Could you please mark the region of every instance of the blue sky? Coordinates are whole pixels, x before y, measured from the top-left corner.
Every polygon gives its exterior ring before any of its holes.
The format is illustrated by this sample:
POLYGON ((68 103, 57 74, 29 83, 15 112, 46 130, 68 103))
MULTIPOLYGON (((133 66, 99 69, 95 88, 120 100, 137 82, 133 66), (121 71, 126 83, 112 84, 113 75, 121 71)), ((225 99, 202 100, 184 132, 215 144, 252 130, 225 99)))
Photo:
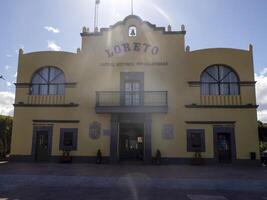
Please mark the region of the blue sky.
MULTIPOLYGON (((267 60, 266 56, 267 50, 267 4, 266 0, 196 0, 134 0, 134 14, 138 15, 143 19, 160 26, 166 26, 170 23, 175 31, 179 29, 181 24, 185 24, 187 32, 186 39, 187 45, 190 45, 192 50, 196 49, 216 47, 224 47, 248 49, 250 42, 254 47, 255 78, 258 82, 257 87, 257 93, 258 103, 261 105, 259 109, 259 118, 267 121, 267 68, 267 60)), ((83 26, 88 26, 93 30, 94 4, 95 0, 47 0, 43 1, 37 0, 2 0, 0 10, 1 39, 0 44, 0 74, 4 75, 7 81, 0 80, 0 113, 5 114, 10 114, 12 94, 15 90, 13 83, 17 80, 15 78, 17 67, 18 57, 17 53, 19 48, 23 48, 25 52, 53 50, 75 51, 80 46, 81 42, 79 34, 83 26)), ((99 11, 99 27, 107 27, 123 19, 130 14, 130 4, 131 0, 101 0, 99 11)))

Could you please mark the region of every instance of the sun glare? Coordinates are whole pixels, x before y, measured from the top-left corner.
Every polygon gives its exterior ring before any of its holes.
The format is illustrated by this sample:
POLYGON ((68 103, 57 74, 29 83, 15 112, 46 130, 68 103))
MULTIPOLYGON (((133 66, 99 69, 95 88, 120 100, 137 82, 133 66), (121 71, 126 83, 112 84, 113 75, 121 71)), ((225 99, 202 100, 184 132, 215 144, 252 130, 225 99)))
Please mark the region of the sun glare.
POLYGON ((110 3, 111 3, 111 7, 113 10, 120 11, 125 11, 123 12, 128 11, 130 14, 131 8, 131 0, 111 0, 110 3))
MULTIPOLYGON (((109 9, 112 15, 112 17, 115 17, 117 21, 124 17, 131 14, 132 12, 132 6, 133 8, 133 13, 134 15, 138 15, 139 11, 145 9, 146 11, 146 13, 144 14, 148 15, 154 13, 161 16, 163 18, 170 24, 172 23, 172 21, 170 17, 165 10, 164 10, 154 2, 151 0, 142 1, 138 0, 110 0, 109 3, 109 9)), ((105 0, 101 0, 103 1, 105 0)))

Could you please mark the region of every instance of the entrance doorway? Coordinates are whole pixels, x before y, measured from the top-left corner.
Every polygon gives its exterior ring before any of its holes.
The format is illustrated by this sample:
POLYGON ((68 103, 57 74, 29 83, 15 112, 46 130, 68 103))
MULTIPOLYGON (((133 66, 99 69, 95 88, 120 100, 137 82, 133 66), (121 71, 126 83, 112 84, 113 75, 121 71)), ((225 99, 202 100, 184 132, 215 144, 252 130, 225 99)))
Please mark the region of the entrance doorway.
POLYGON ((218 162, 223 163, 232 163, 235 158, 236 155, 235 150, 234 131, 234 128, 214 128, 214 148, 215 160, 216 158, 218 162))
POLYGON ((36 150, 36 161, 48 161, 49 159, 48 141, 48 133, 49 135, 48 131, 37 131, 37 135, 36 150))
POLYGON ((48 126, 35 126, 33 132, 33 138, 32 155, 34 160, 42 162, 43 161, 50 161, 52 142, 52 127, 48 126))
POLYGON ((217 147, 218 154, 218 158, 219 162, 224 163, 230 163, 231 161, 231 138, 229 133, 218 133, 217 138, 217 143, 218 149, 217 147))
POLYGON ((151 133, 151 129, 152 119, 151 114, 127 113, 123 113, 119 114, 111 114, 111 125, 110 148, 110 162, 114 164, 121 160, 130 159, 138 160, 142 160, 146 163, 152 163, 151 133))
POLYGON ((138 160, 142 161, 144 156, 144 124, 121 123, 120 123, 119 132, 119 156, 121 161, 126 160, 138 160))

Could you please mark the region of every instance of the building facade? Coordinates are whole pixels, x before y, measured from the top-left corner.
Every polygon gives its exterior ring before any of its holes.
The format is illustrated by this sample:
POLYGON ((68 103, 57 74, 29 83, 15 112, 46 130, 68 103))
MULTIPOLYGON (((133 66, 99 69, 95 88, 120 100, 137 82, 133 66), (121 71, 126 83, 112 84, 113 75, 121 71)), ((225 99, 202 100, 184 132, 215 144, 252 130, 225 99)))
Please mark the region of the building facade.
POLYGON ((248 162, 253 158, 259 159, 255 89, 253 62, 253 50, 251 44, 247 50, 219 48, 190 51, 190 48, 185 46, 185 28, 182 24, 180 31, 172 31, 170 26, 166 29, 142 20, 138 16, 130 15, 123 20, 108 28, 102 28, 98 31, 91 32, 85 27, 81 33, 82 45, 76 53, 60 52, 43 52, 25 53, 20 49, 16 90, 15 108, 12 141, 12 159, 17 160, 58 161, 63 151, 70 151, 74 161, 93 162, 99 149, 102 153, 103 159, 111 163, 116 163, 123 160, 139 160, 150 164, 158 149, 161 153, 162 158, 165 163, 188 163, 194 156, 196 152, 200 152, 203 159, 210 163, 225 162, 229 163, 248 162))

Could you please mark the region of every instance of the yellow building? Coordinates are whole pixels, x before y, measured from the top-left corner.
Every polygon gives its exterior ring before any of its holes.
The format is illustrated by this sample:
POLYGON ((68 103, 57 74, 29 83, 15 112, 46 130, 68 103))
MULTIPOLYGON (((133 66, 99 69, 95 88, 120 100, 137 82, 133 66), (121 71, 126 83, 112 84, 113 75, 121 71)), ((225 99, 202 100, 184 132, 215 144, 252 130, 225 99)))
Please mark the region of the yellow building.
POLYGON ((124 160, 141 160, 146 163, 151 163, 158 149, 165 163, 189 163, 194 156, 196 152, 201 152, 201 156, 209 163, 226 162, 237 163, 250 161, 259 159, 255 89, 253 62, 253 50, 251 44, 247 50, 219 48, 190 51, 190 48, 185 46, 185 28, 182 24, 180 31, 172 31, 170 25, 166 29, 147 22, 134 15, 130 15, 120 22, 107 28, 102 28, 98 31, 91 32, 85 27, 81 34, 82 46, 76 53, 60 52, 43 52, 25 53, 20 49, 16 90, 14 122, 12 140, 12 156, 13 160, 44 161, 58 161, 63 151, 70 151, 74 161, 81 162, 94 162, 99 148, 104 160, 113 163, 124 160))

